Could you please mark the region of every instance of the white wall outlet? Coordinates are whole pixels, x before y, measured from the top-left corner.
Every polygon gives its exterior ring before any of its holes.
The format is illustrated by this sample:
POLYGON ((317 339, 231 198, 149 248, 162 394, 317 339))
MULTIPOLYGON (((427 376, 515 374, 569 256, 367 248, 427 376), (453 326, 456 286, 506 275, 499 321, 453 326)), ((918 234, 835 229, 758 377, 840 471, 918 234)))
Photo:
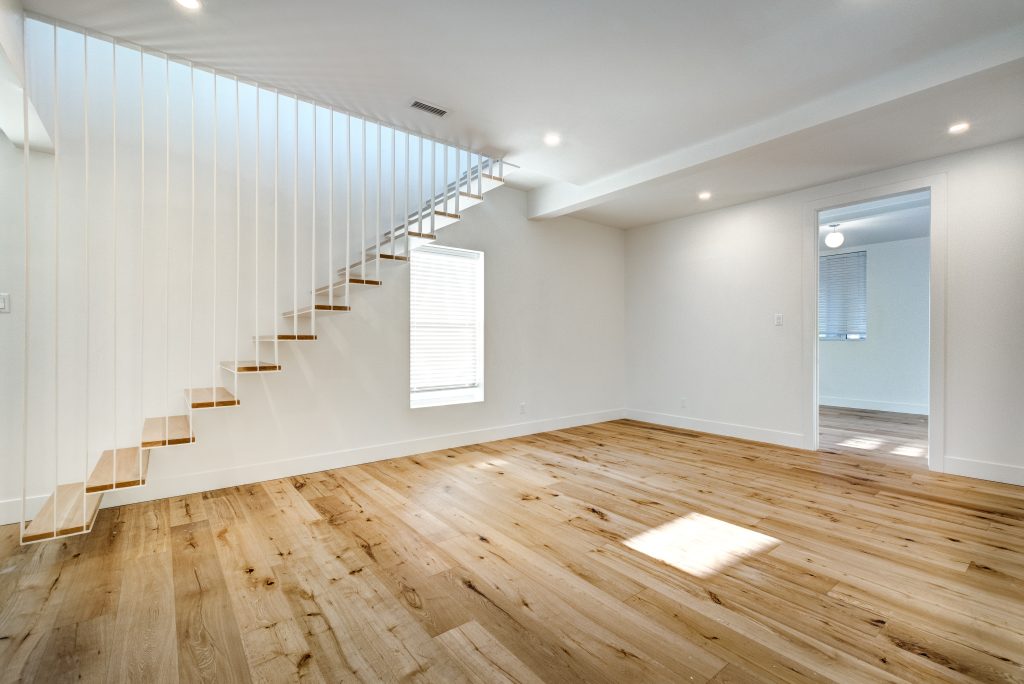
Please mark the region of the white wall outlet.
POLYGON ((526 402, 521 402, 519 405, 519 411, 520 415, 525 415, 527 411, 527 406, 526 402))
POLYGON ((681 398, 679 402, 680 408, 683 409, 687 408, 687 399, 685 398, 681 398))
POLYGON ((11 313, 10 302, 10 297, 9 293, 0 293, 0 313, 11 313))
POLYGON ((776 313, 774 316, 774 326, 780 327, 784 325, 784 315, 781 313, 776 313))

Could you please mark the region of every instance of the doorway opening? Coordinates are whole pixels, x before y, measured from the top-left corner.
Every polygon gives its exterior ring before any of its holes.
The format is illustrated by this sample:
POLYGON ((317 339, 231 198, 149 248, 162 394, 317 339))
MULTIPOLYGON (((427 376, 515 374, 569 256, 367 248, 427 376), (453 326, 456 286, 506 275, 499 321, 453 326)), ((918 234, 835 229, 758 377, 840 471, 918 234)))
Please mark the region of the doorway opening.
POLYGON ((931 234, 931 190, 923 189, 859 202, 818 212, 817 269, 817 351, 818 443, 820 451, 863 455, 927 465, 929 446, 931 234))

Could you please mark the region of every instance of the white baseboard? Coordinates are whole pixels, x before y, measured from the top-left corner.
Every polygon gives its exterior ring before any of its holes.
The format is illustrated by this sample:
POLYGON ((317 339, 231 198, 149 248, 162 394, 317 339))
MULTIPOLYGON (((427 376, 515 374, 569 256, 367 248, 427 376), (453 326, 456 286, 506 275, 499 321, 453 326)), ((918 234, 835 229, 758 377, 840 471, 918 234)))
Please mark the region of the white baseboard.
MULTIPOLYGON (((21 498, 9 499, 0 501, 0 525, 11 524, 18 523, 21 516, 21 498)), ((26 518, 30 520, 41 507, 42 507, 49 495, 36 495, 27 497, 25 503, 26 518)))
POLYGON ((804 448, 806 444, 804 434, 737 424, 727 423, 676 415, 632 409, 625 409, 625 417, 630 419, 703 432, 781 445, 789 447, 804 448))
POLYGON ((1002 464, 951 457, 947 455, 945 459, 945 473, 1004 483, 1024 486, 1024 466, 1002 464))
MULTIPOLYGON (((242 465, 222 469, 191 473, 169 478, 151 479, 145 486, 107 493, 102 504, 103 508, 158 499, 314 472, 433 451, 584 425, 623 418, 626 413, 622 408, 605 411, 565 416, 455 433, 451 433, 410 440, 314 454, 274 461, 242 465)), ((17 523, 21 514, 21 499, 0 500, 0 524, 17 523)), ((27 515, 31 516, 41 507, 48 494, 29 497, 26 505, 27 515)))
POLYGON ((826 406, 844 407, 848 408, 924 415, 928 415, 929 409, 928 404, 921 404, 890 402, 842 397, 819 396, 819 405, 826 406))

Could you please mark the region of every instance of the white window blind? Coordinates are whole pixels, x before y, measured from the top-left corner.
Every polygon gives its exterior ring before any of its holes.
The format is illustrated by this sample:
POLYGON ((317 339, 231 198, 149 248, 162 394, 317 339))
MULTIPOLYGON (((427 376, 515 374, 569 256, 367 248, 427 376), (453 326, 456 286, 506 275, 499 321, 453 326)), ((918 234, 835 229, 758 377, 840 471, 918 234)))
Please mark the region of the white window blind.
POLYGON ((867 255, 865 251, 820 256, 818 302, 819 340, 862 340, 867 338, 866 271, 867 255))
POLYGON ((411 256, 410 329, 410 404, 412 408, 483 401, 483 316, 484 256, 482 252, 430 245, 418 248, 411 256))

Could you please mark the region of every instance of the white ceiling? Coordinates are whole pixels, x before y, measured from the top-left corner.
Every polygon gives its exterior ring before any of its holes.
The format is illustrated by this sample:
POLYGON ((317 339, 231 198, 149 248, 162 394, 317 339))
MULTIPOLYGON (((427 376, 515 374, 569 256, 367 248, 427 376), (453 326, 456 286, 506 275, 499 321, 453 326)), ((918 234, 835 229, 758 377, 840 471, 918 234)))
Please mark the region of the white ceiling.
POLYGON ((836 229, 844 234, 843 248, 925 237, 930 235, 930 192, 926 190, 877 199, 819 212, 819 247, 823 253, 831 250, 824 244, 824 237, 832 230, 832 225, 839 224, 836 229))
POLYGON ((1022 59, 783 136, 696 164, 602 196, 599 204, 574 212, 581 217, 619 227, 643 226, 677 217, 751 201, 870 172, 1024 136, 1024 63, 1022 59), (973 122, 971 130, 960 137, 947 134, 949 123, 963 119, 973 122), (715 193, 709 202, 700 202, 696 194, 706 188, 715 193))
MULTIPOLYGON (((1016 59, 1024 58, 1024 1, 902 0, 731 0, 725 3, 702 0, 520 0, 514 3, 410 0, 339 1, 204 0, 204 10, 188 14, 170 0, 25 0, 29 10, 211 66, 410 129, 505 157, 525 169, 514 181, 531 188, 532 216, 541 217, 578 212, 615 225, 640 225, 648 220, 618 204, 635 191, 659 217, 708 208, 687 206, 667 193, 648 197, 645 183, 697 172, 704 164, 720 165, 715 202, 759 194, 732 181, 726 157, 1016 59), (442 120, 407 108, 416 97, 450 109, 442 120), (562 147, 546 148, 540 139, 549 129, 562 133, 562 147)), ((811 159, 831 175, 846 167, 842 157, 811 159)), ((858 154, 850 168, 888 162, 858 154)), ((994 135, 977 126, 966 146, 994 135)), ((913 156, 941 154, 910 145, 913 156)), ((955 113, 935 112, 944 125, 955 113)), ((736 178, 750 173, 740 165, 736 178)))

